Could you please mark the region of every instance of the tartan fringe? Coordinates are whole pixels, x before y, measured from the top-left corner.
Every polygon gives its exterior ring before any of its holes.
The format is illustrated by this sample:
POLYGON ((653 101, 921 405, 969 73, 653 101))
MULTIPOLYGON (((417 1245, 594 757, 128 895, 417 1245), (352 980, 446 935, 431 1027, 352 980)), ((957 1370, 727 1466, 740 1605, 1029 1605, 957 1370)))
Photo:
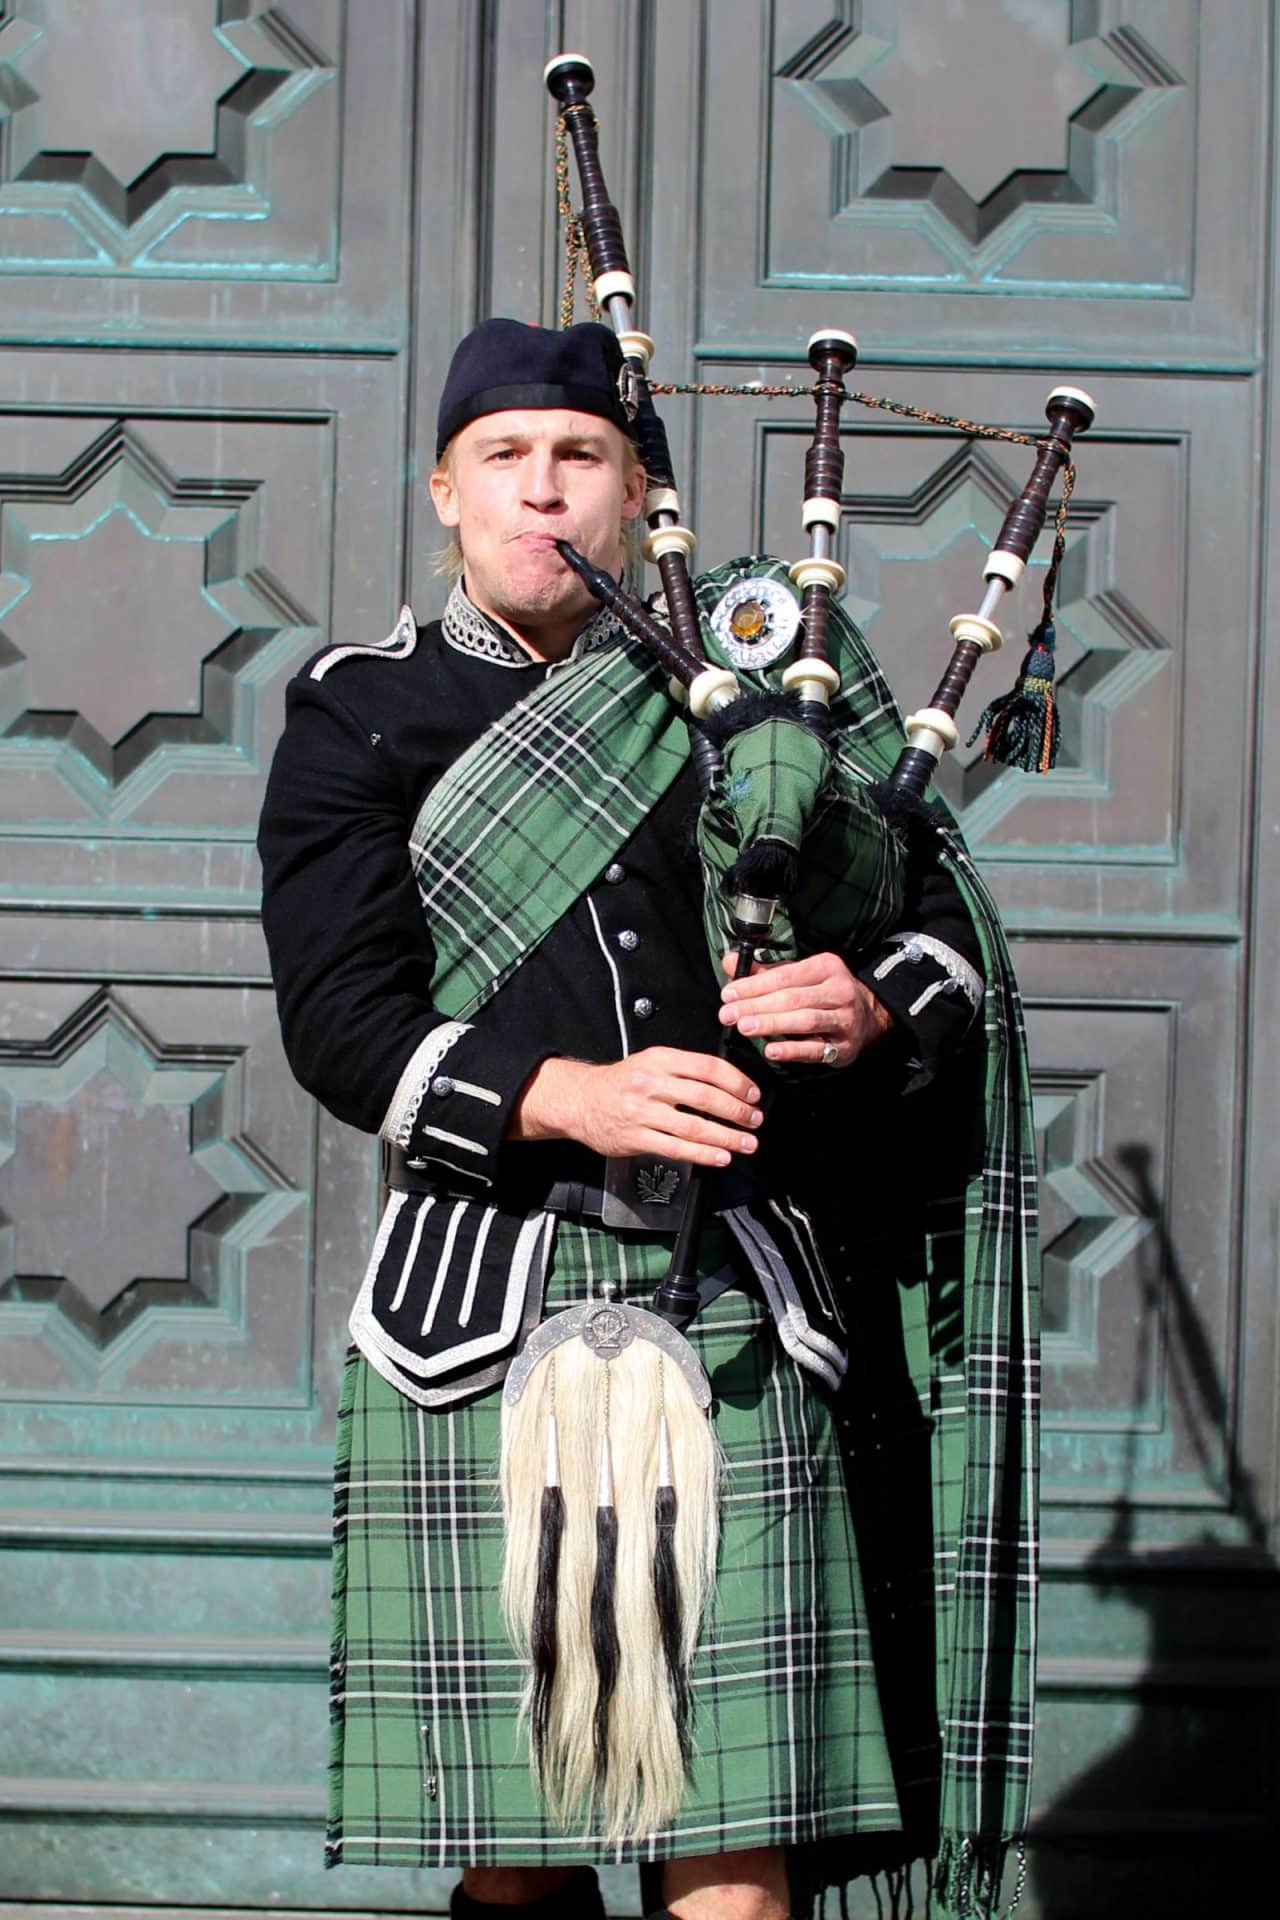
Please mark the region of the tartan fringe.
POLYGON ((986 1839, 944 1835, 935 1856, 921 1855, 868 1869, 852 1878, 832 1880, 825 1872, 807 1878, 795 1852, 790 1857, 793 1920, 823 1920, 828 1890, 837 1894, 839 1920, 858 1920, 851 1902, 851 1889, 864 1883, 874 1900, 876 1920, 974 1920, 1010 1920, 1021 1901, 1026 1875, 1025 1843, 1019 1836, 986 1839), (1008 1905, 1001 1910, 1002 1886, 1011 1854, 1016 1862, 1016 1877, 1008 1905), (918 1895, 917 1869, 922 1869, 923 1884, 918 1895))
POLYGON ((998 1839, 945 1835, 930 1869, 930 1889, 941 1904, 942 1913, 957 1920, 998 1920, 1003 1880, 1011 1851, 1018 1862, 1015 1883, 1008 1906, 1004 1910, 1005 1920, 1014 1914, 1023 1894, 1026 1873, 1025 1844, 1019 1836, 1003 1836, 998 1839))
POLYGON ((332 1541, 333 1629, 331 1639, 328 1681, 329 1695, 329 1755, 327 1773, 328 1804, 324 1850, 324 1866, 329 1869, 342 1863, 341 1828, 335 1812, 340 1807, 345 1734, 344 1707, 347 1676, 345 1618, 345 1598, 348 1574, 349 1465, 351 1437, 351 1415, 344 1397, 338 1413, 332 1541))

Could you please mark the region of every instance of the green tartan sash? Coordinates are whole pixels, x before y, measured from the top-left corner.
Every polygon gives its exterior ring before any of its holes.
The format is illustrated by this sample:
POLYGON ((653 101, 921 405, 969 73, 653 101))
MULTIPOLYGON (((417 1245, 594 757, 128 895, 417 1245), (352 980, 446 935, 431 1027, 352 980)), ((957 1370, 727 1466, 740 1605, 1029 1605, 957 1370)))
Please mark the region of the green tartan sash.
POLYGON ((432 998, 443 1013, 465 1019, 490 999, 601 872, 673 782, 688 757, 686 727, 654 659, 639 642, 621 636, 617 644, 555 667, 541 684, 487 729, 439 780, 423 804, 410 836, 410 855, 437 952, 432 998))
MULTIPOLYGON (((951 1912, 987 1913, 998 1896, 1006 1846, 1025 1832, 1029 1804, 1034 1706, 1039 1370, 1034 1137, 1020 1001, 997 912, 943 803, 931 805, 941 858, 964 896, 981 944, 985 977, 985 1105, 974 1123, 983 1147, 964 1196, 964 1234, 926 1236, 927 1308, 906 1279, 900 1285, 908 1362, 929 1421, 932 1458, 937 1720, 941 1738, 937 1831, 929 1837, 938 1899, 951 1912)), ((627 638, 555 670, 464 753, 427 797, 412 831, 411 857, 439 957, 432 995, 443 1012, 464 1019, 486 1003, 608 864, 674 779, 687 758, 686 726, 654 661, 627 638)), ((832 605, 829 648, 842 682, 832 706, 829 787, 849 835, 864 832, 867 787, 888 777, 905 741, 898 709, 876 661, 841 607, 832 605)), ((783 562, 750 556, 700 576, 695 584, 708 656, 720 656, 706 617, 730 585, 750 575, 787 580, 783 562)), ((873 855, 853 893, 860 927, 890 909, 896 871, 887 853, 878 876, 873 855)), ((820 856, 832 864, 813 891, 826 903, 848 884, 837 831, 820 856)), ((714 796, 703 823, 704 863, 716 832, 714 796)), ((708 948, 718 957, 722 927, 708 908, 708 948)), ((741 680, 760 689, 777 679, 738 672, 741 680)))
MULTIPOLYGON (((687 729, 661 669, 641 643, 621 634, 617 644, 554 667, 542 683, 498 720, 446 771, 423 803, 410 835, 410 856, 437 952, 432 999, 450 1017, 467 1018, 492 997, 600 874, 675 779, 688 758, 687 729)), ((872 747, 895 758, 901 736, 891 696, 853 624, 840 615, 832 620, 833 657, 843 684, 832 708, 831 771, 806 839, 798 916, 813 928, 807 951, 845 942, 851 924, 873 936, 896 916, 900 899, 898 850, 866 796, 871 780, 881 777, 872 747)), ((708 887, 707 937, 716 978, 726 940, 713 875, 733 858, 722 794, 709 803, 700 839, 708 887)), ((707 616, 730 583, 750 575, 789 580, 782 562, 747 559, 728 563, 694 583, 701 613, 707 616)), ((799 726, 787 726, 784 747, 800 780, 806 756, 827 751, 799 726)), ((745 688, 776 689, 779 677, 737 670, 745 688)), ((709 658, 721 658, 715 636, 704 619, 703 638, 709 658)))

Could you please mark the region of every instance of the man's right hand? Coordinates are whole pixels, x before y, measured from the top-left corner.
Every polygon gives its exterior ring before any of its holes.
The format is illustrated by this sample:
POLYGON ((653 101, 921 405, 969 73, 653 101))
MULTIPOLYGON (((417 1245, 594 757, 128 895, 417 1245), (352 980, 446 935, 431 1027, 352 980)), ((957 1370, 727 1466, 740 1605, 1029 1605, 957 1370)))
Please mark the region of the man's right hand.
POLYGON ((753 1154, 762 1117, 759 1089, 737 1068, 715 1055, 657 1046, 648 1048, 613 1063, 598 1065, 557 1058, 544 1061, 530 1078, 513 1109, 509 1137, 521 1140, 571 1139, 606 1157, 646 1155, 710 1166, 725 1166, 734 1154, 753 1154))

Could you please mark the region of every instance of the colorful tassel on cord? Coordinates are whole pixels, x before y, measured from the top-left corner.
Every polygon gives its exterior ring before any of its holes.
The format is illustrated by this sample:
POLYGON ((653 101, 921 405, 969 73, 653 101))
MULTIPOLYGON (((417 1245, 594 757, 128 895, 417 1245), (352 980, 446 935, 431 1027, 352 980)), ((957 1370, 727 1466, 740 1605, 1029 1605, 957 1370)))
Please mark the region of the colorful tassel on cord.
POLYGON ((1056 765, 1060 739, 1060 721, 1054 693, 1055 667, 1055 626, 1046 615, 1029 637, 1029 650, 1012 690, 990 702, 970 737, 970 744, 986 726, 988 735, 983 758, 1034 772, 1046 773, 1056 765))

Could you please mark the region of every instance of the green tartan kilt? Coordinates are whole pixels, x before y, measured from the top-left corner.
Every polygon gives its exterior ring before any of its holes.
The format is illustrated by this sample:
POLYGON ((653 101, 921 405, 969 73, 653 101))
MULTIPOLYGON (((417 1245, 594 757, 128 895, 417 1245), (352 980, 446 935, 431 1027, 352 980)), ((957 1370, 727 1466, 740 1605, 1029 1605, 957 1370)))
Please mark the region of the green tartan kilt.
MULTIPOLYGON (((329 1863, 416 1866, 598 1864, 697 1855, 899 1828, 899 1814, 883 1727, 833 1416, 824 1393, 803 1379, 778 1343, 764 1306, 735 1288, 704 1308, 689 1335, 712 1381, 714 1422, 728 1460, 717 1597, 694 1662, 694 1753, 685 1798, 673 1825, 637 1844, 608 1847, 594 1831, 561 1832, 549 1819, 530 1778, 526 1737, 517 1717, 524 1676, 503 1628, 498 1599, 503 1539, 497 1484, 500 1389, 458 1409, 431 1413, 408 1403, 354 1351, 348 1362, 339 1419, 336 1478, 329 1863)), ((561 1222, 555 1244, 545 1312, 583 1301, 611 1273, 626 1296, 648 1304, 667 1263, 668 1243, 561 1222)), ((723 1265, 730 1245, 718 1227, 705 1236, 704 1271, 723 1265)))

